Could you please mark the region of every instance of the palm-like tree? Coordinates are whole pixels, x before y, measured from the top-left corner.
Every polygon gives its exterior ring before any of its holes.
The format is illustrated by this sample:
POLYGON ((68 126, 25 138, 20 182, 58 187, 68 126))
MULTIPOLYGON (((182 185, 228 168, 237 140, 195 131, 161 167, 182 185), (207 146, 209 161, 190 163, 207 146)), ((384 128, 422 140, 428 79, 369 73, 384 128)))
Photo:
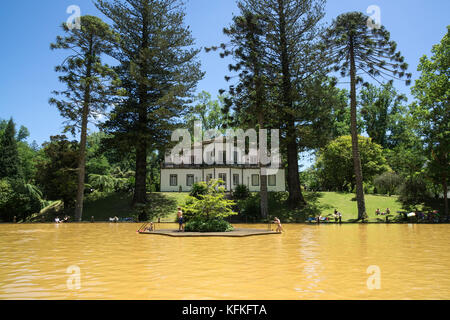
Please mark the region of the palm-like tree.
POLYGON ((356 191, 358 207, 358 219, 363 219, 365 215, 365 207, 363 185, 363 179, 358 144, 358 140, 356 116, 356 83, 362 81, 362 79, 357 72, 368 75, 376 80, 377 77, 386 78, 386 77, 400 79, 406 76, 406 84, 409 85, 411 76, 406 70, 408 66, 400 52, 396 50, 397 46, 395 42, 390 40, 390 34, 383 25, 378 28, 368 27, 368 17, 362 13, 358 12, 351 12, 340 15, 336 18, 325 33, 323 41, 325 50, 329 50, 329 54, 334 66, 334 71, 340 71, 342 77, 350 76, 351 92, 350 91, 351 105, 351 125, 352 147, 356 185, 356 191))

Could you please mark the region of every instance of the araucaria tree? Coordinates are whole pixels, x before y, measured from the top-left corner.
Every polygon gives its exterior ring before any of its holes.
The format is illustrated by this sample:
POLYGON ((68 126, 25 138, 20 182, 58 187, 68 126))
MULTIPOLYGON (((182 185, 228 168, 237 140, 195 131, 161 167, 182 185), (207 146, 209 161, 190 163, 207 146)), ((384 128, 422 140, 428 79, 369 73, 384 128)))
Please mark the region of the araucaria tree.
POLYGON ((450 177, 450 69, 450 26, 448 25, 446 34, 439 44, 432 47, 432 57, 422 56, 418 69, 421 73, 420 78, 416 80, 415 85, 412 89, 412 93, 418 101, 413 106, 413 115, 416 120, 416 126, 424 142, 428 160, 427 170, 434 183, 441 185, 444 199, 444 209, 445 215, 449 216, 448 200, 447 196, 448 190, 448 184, 450 177))
POLYGON ((106 110, 116 93, 114 89, 118 84, 117 76, 112 69, 101 61, 101 55, 110 51, 116 37, 107 24, 99 18, 92 16, 82 16, 81 21, 81 28, 71 28, 65 23, 62 27, 66 34, 64 37, 58 36, 55 43, 51 44, 51 49, 65 49, 69 54, 62 64, 54 68, 58 72, 63 74, 58 79, 67 86, 63 91, 54 91, 54 96, 48 101, 57 107, 64 118, 68 119, 66 129, 73 133, 77 130, 81 130, 80 141, 78 171, 78 187, 75 212, 75 221, 81 221, 82 217, 85 179, 86 145, 88 123, 90 118, 98 116, 106 110))
POLYGON ((124 146, 132 146, 136 154, 135 186, 133 204, 146 203, 147 156, 150 151, 162 148, 170 139, 170 134, 187 109, 186 107, 198 81, 203 77, 197 57, 199 50, 193 48, 194 42, 189 28, 184 25, 184 13, 182 3, 178 0, 127 0, 119 1, 97 0, 96 5, 113 23, 113 29, 121 36, 116 49, 111 55, 121 63, 117 69, 123 84, 123 88, 127 91, 125 99, 115 107, 104 127, 114 137, 113 144, 124 146))
POLYGON ((334 71, 340 71, 342 77, 350 76, 351 124, 352 148, 356 185, 356 193, 358 209, 358 219, 363 219, 366 213, 364 197, 363 181, 358 144, 357 123, 357 113, 356 86, 359 81, 363 81, 361 77, 357 77, 357 73, 364 73, 374 78, 379 77, 383 78, 388 77, 400 79, 406 76, 408 80, 405 81, 409 84, 411 75, 405 72, 408 66, 400 52, 396 51, 397 46, 395 42, 390 40, 390 35, 384 26, 368 27, 368 17, 359 12, 350 12, 338 16, 324 34, 324 44, 334 62, 334 71))

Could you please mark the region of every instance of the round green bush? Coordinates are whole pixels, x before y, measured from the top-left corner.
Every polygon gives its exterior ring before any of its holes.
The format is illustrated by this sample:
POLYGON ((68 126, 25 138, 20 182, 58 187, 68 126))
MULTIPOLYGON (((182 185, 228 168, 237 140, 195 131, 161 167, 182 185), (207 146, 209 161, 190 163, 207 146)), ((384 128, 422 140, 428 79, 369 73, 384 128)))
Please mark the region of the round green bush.
POLYGON ((228 222, 222 219, 214 219, 206 220, 194 219, 187 222, 185 226, 185 231, 190 232, 228 232, 233 230, 232 225, 228 222))

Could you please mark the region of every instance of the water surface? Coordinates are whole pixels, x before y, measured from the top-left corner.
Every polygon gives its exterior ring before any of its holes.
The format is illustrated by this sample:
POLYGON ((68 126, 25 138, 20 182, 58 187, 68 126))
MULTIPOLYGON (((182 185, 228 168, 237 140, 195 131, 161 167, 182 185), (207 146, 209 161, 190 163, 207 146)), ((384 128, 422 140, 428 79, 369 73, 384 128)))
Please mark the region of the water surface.
MULTIPOLYGON (((286 234, 238 238, 176 238, 161 236, 136 234, 137 224, 42 224, 18 225, 0 224, 0 299, 450 299, 450 225, 374 225, 284 225, 286 234), (380 289, 369 289, 366 282, 371 275, 366 272, 369 265, 380 269, 380 289), (67 280, 72 275, 66 272, 70 266, 80 269, 80 289, 73 286, 77 282, 67 280)), ((266 228, 266 225, 236 225, 236 227, 266 228)))

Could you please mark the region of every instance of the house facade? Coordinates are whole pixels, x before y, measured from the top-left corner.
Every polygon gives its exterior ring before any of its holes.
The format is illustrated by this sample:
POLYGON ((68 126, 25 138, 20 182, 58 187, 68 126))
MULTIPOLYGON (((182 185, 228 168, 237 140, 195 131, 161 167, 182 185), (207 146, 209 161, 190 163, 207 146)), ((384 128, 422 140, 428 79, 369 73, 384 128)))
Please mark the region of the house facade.
MULTIPOLYGON (((222 180, 227 191, 232 191, 239 185, 246 185, 251 192, 255 192, 260 191, 260 176, 261 170, 258 164, 250 164, 250 156, 243 156, 243 163, 238 163, 237 158, 238 154, 235 152, 233 160, 226 161, 227 157, 226 151, 216 151, 217 148, 209 152, 203 152, 204 148, 207 143, 203 143, 202 150, 203 161, 195 161, 194 155, 189 163, 175 164, 170 155, 166 155, 166 160, 161 166, 161 172, 160 177, 161 181, 160 192, 190 192, 194 183, 202 181, 207 182, 212 179, 218 179, 222 180), (222 160, 214 162, 214 158, 222 160)), ((282 191, 286 191, 285 178, 285 172, 284 168, 274 168, 266 167, 267 177, 267 188, 269 192, 282 191)))

